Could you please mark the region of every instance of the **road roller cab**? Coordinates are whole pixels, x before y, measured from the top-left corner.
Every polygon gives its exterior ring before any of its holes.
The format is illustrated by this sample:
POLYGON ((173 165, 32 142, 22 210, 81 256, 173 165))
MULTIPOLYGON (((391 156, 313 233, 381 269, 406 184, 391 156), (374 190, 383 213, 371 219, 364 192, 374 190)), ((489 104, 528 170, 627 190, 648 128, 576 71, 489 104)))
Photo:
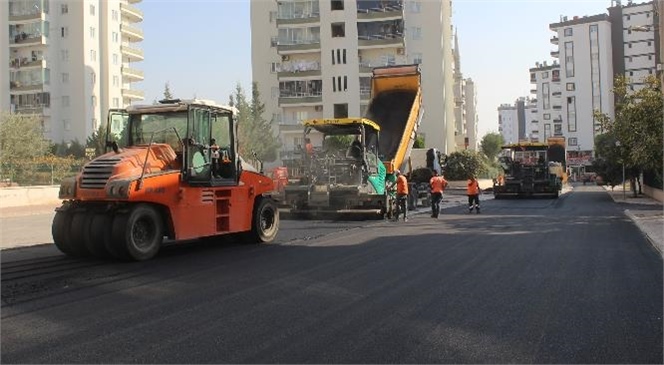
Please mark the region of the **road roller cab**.
POLYGON ((153 257, 159 250, 164 237, 177 241, 231 234, 246 242, 268 242, 273 240, 278 231, 279 219, 278 210, 270 195, 274 188, 272 179, 259 173, 238 155, 236 109, 203 100, 166 100, 157 105, 133 106, 125 110, 113 110, 109 113, 106 143, 108 152, 89 162, 76 177, 62 182, 59 195, 64 204, 57 209, 52 228, 54 242, 61 251, 72 256, 112 257, 122 259, 144 260, 153 257))

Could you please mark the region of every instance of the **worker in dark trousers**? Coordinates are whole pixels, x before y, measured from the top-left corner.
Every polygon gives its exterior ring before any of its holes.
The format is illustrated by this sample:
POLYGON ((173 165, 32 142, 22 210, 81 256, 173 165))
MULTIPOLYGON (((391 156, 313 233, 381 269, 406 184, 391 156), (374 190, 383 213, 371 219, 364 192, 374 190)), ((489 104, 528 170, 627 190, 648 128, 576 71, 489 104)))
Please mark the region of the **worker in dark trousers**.
POLYGON ((444 189, 445 189, 448 183, 443 176, 439 176, 437 171, 434 170, 433 175, 429 183, 430 184, 431 196, 432 218, 438 218, 440 211, 440 204, 442 201, 444 189))
POLYGON ((398 221, 400 213, 403 213, 404 222, 407 222, 407 201, 409 193, 409 188, 407 178, 398 170, 396 170, 397 182, 397 209, 395 217, 395 221, 398 221))
POLYGON ((467 192, 469 208, 469 213, 472 213, 473 209, 475 209, 477 214, 481 213, 480 212, 480 205, 479 198, 480 190, 479 183, 475 177, 472 174, 467 181, 467 192))

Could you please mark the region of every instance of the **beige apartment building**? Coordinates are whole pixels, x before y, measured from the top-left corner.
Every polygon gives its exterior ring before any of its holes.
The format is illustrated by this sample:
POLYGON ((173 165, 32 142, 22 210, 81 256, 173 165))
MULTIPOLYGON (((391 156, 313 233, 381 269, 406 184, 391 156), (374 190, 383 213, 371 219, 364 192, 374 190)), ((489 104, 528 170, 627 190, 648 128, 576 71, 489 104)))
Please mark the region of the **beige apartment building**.
POLYGON ((78 140, 83 143, 105 121, 108 109, 125 107, 144 98, 143 92, 132 87, 133 83, 143 80, 143 71, 134 67, 135 62, 143 61, 143 52, 138 45, 143 39, 143 31, 136 25, 143 20, 143 13, 135 6, 142 0, 9 0, 0 7, 0 17, 3 21, 0 32, 0 47, 7 56, 0 69, 4 82, 0 89, 1 108, 12 112, 37 115, 41 119, 45 136, 55 142, 78 140))
MULTIPOLYGON (((338 118, 364 115, 370 100, 370 78, 373 67, 403 64, 420 64, 422 71, 424 114, 419 133, 424 135, 427 147, 436 147, 449 153, 455 149, 454 135, 451 12, 451 1, 354 0, 280 0, 280 1, 251 1, 252 53, 252 71, 266 106, 266 119, 271 120, 282 142, 282 153, 288 153, 303 144, 301 121, 311 118, 338 118)), ((321 142, 313 139, 314 145, 321 142)))

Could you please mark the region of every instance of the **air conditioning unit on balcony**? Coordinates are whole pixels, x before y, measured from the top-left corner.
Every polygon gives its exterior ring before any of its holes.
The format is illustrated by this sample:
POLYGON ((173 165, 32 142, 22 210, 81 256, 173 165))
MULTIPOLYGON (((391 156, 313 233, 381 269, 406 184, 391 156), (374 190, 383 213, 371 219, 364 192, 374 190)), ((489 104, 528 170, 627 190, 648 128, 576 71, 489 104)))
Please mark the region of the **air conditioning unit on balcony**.
POLYGON ((323 111, 323 107, 322 105, 319 105, 315 106, 315 111, 317 112, 321 112, 323 111))
POLYGON ((400 55, 405 55, 405 49, 403 48, 397 48, 397 54, 400 55))
POLYGON ((282 55, 281 59, 285 62, 285 61, 289 61, 290 60, 290 56, 288 55, 282 55))

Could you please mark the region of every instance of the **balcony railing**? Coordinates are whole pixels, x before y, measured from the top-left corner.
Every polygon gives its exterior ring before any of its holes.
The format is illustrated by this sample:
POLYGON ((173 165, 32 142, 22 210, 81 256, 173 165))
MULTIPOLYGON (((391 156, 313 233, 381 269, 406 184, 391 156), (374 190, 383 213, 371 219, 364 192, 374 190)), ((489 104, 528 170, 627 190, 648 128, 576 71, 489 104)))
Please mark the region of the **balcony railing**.
POLYGON ((122 34, 128 36, 132 42, 142 41, 144 38, 144 31, 139 28, 126 24, 121 24, 121 25, 120 29, 122 34))
POLYGON ((131 5, 121 3, 120 6, 121 13, 129 19, 134 22, 141 22, 143 19, 143 12, 137 8, 131 5))
POLYGON ((25 68, 40 67, 45 67, 45 57, 41 56, 43 57, 33 59, 26 57, 16 58, 10 59, 9 67, 15 69, 25 68))
POLYGON ((391 66, 396 65, 396 59, 389 59, 391 60, 379 61, 364 61, 359 63, 359 72, 362 73, 370 73, 372 72, 373 68, 378 67, 391 66))
POLYGON ((25 33, 17 34, 13 37, 11 37, 10 41, 10 45, 46 45, 47 37, 40 33, 35 33, 31 34, 25 33))
POLYGON ((371 95, 371 88, 361 87, 360 90, 360 99, 362 100, 366 100, 370 99, 371 95))
POLYGON ((298 2, 299 7, 295 8, 294 7, 296 3, 279 3, 279 9, 276 20, 277 25, 297 24, 301 24, 315 22, 320 22, 320 12, 317 0, 316 1, 304 2, 298 2))
POLYGON ((277 40, 277 48, 278 52, 300 51, 315 50, 320 49, 320 39, 295 40, 277 40))
POLYGON ((318 76, 321 74, 321 69, 320 62, 314 61, 298 61, 300 62, 283 63, 277 68, 278 77, 295 77, 318 76))
POLYGON ((281 91, 279 99, 279 104, 307 104, 322 103, 322 92, 293 92, 281 91))
POLYGON ((144 100, 144 91, 139 90, 127 89, 122 89, 122 96, 125 98, 137 100, 144 100))
POLYGON ((140 49, 132 47, 126 46, 121 46, 121 50, 122 54, 128 57, 133 61, 140 61, 144 59, 144 52, 140 49))
POLYGON ((49 0, 42 0, 22 1, 10 0, 8 4, 9 6, 9 22, 20 22, 29 20, 40 19, 42 18, 42 14, 49 14, 49 0))
POLYGON ((553 51, 552 52, 551 50, 550 55, 555 58, 559 58, 559 51, 557 50, 553 51))
POLYGON ((559 41, 559 38, 556 36, 552 36, 554 37, 550 38, 550 42, 555 45, 557 45, 559 41))
POLYGON ((24 83, 17 81, 10 81, 10 91, 14 92, 31 91, 37 91, 42 90, 46 83, 42 80, 38 80, 28 83, 24 83))
POLYGON ((123 76, 136 81, 140 81, 144 79, 144 72, 141 70, 136 69, 128 67, 122 67, 121 71, 123 76))
POLYGON ((362 8, 359 5, 362 3, 358 2, 358 12, 357 16, 358 20, 373 19, 380 19, 403 16, 403 1, 394 1, 387 3, 382 1, 376 3, 374 7, 362 8))
POLYGON ((362 34, 358 35, 358 47, 385 46, 393 45, 396 46, 402 46, 404 42, 404 38, 402 33, 395 33, 391 34, 362 34))

